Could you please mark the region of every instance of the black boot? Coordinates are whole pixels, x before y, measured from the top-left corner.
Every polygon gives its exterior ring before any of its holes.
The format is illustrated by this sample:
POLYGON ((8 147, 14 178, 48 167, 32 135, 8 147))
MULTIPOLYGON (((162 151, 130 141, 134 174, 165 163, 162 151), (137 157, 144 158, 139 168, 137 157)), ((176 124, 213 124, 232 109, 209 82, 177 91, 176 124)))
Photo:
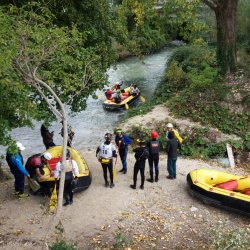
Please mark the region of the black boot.
POLYGON ((135 189, 136 189, 136 185, 130 185, 130 188, 135 189))
POLYGON ((159 171, 156 171, 155 182, 158 182, 159 178, 158 179, 159 173, 159 171))
POLYGON ((153 183, 154 181, 153 176, 153 172, 150 171, 150 178, 147 179, 147 181, 153 183))

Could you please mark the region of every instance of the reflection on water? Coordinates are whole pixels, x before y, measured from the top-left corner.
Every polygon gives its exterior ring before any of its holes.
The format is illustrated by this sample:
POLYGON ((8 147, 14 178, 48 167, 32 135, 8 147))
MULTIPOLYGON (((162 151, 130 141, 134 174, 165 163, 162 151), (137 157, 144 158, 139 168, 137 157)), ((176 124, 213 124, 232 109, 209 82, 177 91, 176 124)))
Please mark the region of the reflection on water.
MULTIPOLYGON (((118 81, 124 81, 124 87, 133 83, 137 84, 146 100, 151 98, 164 73, 166 63, 172 53, 172 49, 168 48, 158 53, 144 57, 143 62, 136 58, 130 58, 117 64, 116 69, 112 68, 108 71, 109 77, 109 81, 111 86, 118 81)), ((69 124, 75 129, 75 136, 73 144, 76 149, 83 150, 90 148, 95 148, 103 139, 104 134, 107 132, 113 131, 113 129, 119 122, 123 118, 126 111, 116 112, 108 112, 102 109, 102 100, 98 100, 88 97, 87 106, 86 110, 69 119, 69 124)), ((24 128, 15 129, 12 133, 13 138, 22 142, 26 149, 23 154, 25 158, 35 153, 41 152, 45 150, 40 133, 40 129, 41 123, 34 123, 34 129, 24 127, 24 128)), ((60 122, 55 122, 49 129, 50 131, 54 131, 54 142, 58 145, 62 144, 62 137, 58 134, 61 130, 61 126, 60 122)), ((0 151, 1 154, 5 154, 5 149, 1 146, 0 151)), ((100 95, 101 91, 97 91, 97 95, 100 95)))

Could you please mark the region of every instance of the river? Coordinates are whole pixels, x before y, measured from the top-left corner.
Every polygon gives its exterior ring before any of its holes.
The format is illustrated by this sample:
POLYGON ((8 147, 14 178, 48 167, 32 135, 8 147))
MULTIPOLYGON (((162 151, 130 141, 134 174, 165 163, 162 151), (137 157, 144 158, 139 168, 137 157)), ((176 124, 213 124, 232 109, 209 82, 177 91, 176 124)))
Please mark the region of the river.
MULTIPOLYGON (((111 67, 108 71, 110 87, 117 81, 125 81, 124 85, 126 86, 135 83, 141 91, 142 95, 146 100, 150 100, 157 86, 164 75, 166 64, 172 53, 173 49, 172 47, 168 47, 157 53, 146 56, 143 61, 133 57, 118 63, 115 68, 111 67)), ((103 140, 103 137, 106 132, 112 132, 114 128, 123 118, 126 112, 127 111, 115 112, 107 112, 102 107, 102 100, 97 100, 89 97, 87 101, 87 109, 74 116, 69 118, 69 123, 73 128, 75 132, 75 137, 73 143, 74 147, 79 150, 86 150, 94 148, 103 140)), ((40 133, 41 122, 34 122, 34 129, 28 128, 26 127, 15 129, 10 133, 15 140, 22 142, 26 149, 23 153, 25 158, 33 154, 41 152, 45 150, 40 133)), ((60 122, 55 122, 50 126, 49 130, 54 132, 54 142, 58 145, 62 144, 62 137, 58 134, 61 130, 61 126, 60 122)), ((5 148, 0 146, 0 154, 5 154, 5 148)), ((98 95, 102 94, 102 90, 97 90, 96 94, 98 95)))

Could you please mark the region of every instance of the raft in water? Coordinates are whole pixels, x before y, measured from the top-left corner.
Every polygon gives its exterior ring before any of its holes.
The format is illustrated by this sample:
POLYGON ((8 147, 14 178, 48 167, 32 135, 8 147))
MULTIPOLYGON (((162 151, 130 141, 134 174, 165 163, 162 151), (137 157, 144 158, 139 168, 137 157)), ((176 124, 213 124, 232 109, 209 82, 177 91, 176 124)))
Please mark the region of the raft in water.
POLYGON ((130 95, 131 88, 129 87, 124 89, 123 89, 121 94, 124 99, 121 102, 117 103, 113 100, 108 100, 108 99, 103 102, 103 108, 107 110, 113 111, 117 110, 128 109, 130 105, 137 101, 140 97, 141 93, 140 92, 136 94, 132 95, 130 95))
POLYGON ((244 214, 250 216, 250 176, 238 176, 231 174, 215 170, 202 169, 198 169, 190 172, 187 176, 187 180, 189 187, 190 193, 201 200, 205 203, 215 205, 226 209, 244 214))

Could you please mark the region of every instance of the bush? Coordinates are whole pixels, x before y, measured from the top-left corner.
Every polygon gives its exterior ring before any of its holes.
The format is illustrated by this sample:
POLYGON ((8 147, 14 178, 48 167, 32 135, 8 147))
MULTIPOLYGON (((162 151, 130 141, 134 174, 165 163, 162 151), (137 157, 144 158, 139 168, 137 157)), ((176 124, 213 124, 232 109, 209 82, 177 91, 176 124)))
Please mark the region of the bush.
POLYGON ((68 243, 63 240, 59 240, 61 241, 58 241, 54 243, 50 246, 49 247, 50 250, 75 250, 77 249, 75 245, 71 244, 68 243))

